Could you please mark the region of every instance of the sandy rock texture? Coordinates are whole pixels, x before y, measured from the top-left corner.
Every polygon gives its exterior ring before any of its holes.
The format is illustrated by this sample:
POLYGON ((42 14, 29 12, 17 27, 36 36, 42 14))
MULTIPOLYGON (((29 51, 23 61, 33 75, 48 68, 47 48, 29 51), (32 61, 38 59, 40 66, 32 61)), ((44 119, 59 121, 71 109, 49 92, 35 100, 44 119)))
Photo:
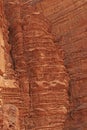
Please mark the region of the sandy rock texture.
POLYGON ((55 35, 56 39, 57 40, 55 40, 58 45, 60 45, 64 52, 65 56, 64 61, 65 61, 65 65, 69 74, 70 80, 69 91, 70 107, 71 105, 69 114, 67 118, 68 118, 67 122, 65 124, 65 129, 63 130, 86 130, 87 128, 87 117, 86 119, 87 111, 87 93, 86 95, 87 87, 87 43, 87 0, 50 0, 44 0, 37 4, 37 7, 41 10, 43 10, 45 16, 51 21, 52 25, 52 33, 55 35))
POLYGON ((0 130, 87 130, 87 117, 86 119, 87 111, 87 75, 87 44, 86 46, 87 38, 87 0, 0 0, 0 130))

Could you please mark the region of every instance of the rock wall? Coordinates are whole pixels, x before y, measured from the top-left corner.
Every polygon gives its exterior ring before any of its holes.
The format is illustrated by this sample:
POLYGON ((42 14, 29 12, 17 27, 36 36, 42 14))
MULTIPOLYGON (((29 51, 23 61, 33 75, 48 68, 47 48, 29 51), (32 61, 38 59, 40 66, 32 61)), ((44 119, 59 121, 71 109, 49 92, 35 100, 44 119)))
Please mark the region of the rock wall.
POLYGON ((4 49, 2 52, 1 73, 1 75, 4 80, 3 85, 1 78, 0 88, 1 92, 0 97, 1 104, 0 111, 0 125, 1 129, 6 130, 27 130, 32 129, 32 130, 36 129, 36 130, 40 129, 40 130, 44 129, 49 130, 62 130, 64 127, 64 123, 65 123, 69 105, 68 92, 68 86, 69 80, 64 64, 61 50, 54 42, 54 37, 51 33, 51 27, 50 23, 38 9, 28 3, 17 0, 8 0, 4 1, 4 5, 1 1, 1 9, 3 15, 1 20, 4 22, 1 25, 1 29, 4 29, 1 32, 1 47, 3 48, 6 46, 7 51, 4 49), (4 75, 3 71, 6 73, 4 75), (8 24, 6 23, 8 20, 8 24), (4 47, 2 47, 3 43, 4 47), (9 62, 9 67, 8 65, 9 62))
MULTIPOLYGON (((0 58, 1 56, 0 63, 0 129, 6 130, 6 129, 10 130, 14 129, 15 130, 19 130, 19 122, 15 122, 17 121, 13 119, 13 124, 11 121, 11 116, 10 118, 11 111, 7 112, 6 114, 5 110, 6 112, 6 104, 10 109, 10 103, 13 104, 13 102, 15 107, 15 97, 16 99, 18 98, 14 96, 16 95, 13 95, 13 90, 18 88, 19 86, 17 79, 16 81, 15 73, 12 67, 12 63, 10 55, 10 50, 11 48, 8 42, 8 23, 5 17, 4 10, 3 1, 0 1, 0 15, 1 13, 0 18, 0 58), (11 95, 10 92, 10 91, 12 91, 11 95), (9 90, 9 94, 8 92, 9 90), (9 116, 9 120, 8 118, 9 116)), ((15 112, 15 114, 17 117, 18 120, 19 118, 19 117, 15 112)), ((20 100, 16 100, 16 102, 20 102, 18 101, 20 100)))
POLYGON ((29 121, 30 123, 28 129, 34 129, 38 130, 38 129, 42 130, 46 129, 47 130, 61 130, 63 129, 66 118, 68 106, 69 105, 67 92, 68 90, 68 76, 66 72, 62 58, 61 59, 60 49, 57 49, 50 31, 50 24, 48 20, 43 16, 43 14, 38 11, 39 10, 33 9, 30 5, 29 7, 27 3, 22 6, 22 11, 23 17, 22 15, 23 23, 24 45, 24 48, 27 60, 28 70, 28 74, 30 86, 29 92, 30 98, 30 114, 29 121))
POLYGON ((87 46, 86 44, 87 40, 86 36, 87 32, 87 1, 85 0, 30 0, 0 0, 0 60, 1 58, 0 67, 0 129, 4 129, 15 130, 19 129, 23 130, 36 129, 52 130, 50 129, 59 130, 87 130, 87 117, 86 119, 87 111, 87 98, 86 94, 87 84, 87 59, 87 46), (12 123, 8 121, 11 120, 13 115, 15 116, 12 123), (67 71, 69 73, 70 83, 67 75, 67 71), (10 114, 8 114, 8 110, 12 110, 10 114), (3 7, 3 1, 5 2, 3 7), (67 69, 66 73, 65 65, 67 69), (69 84, 69 90, 68 87, 68 82, 69 84))
POLYGON ((66 67, 70 77, 69 93, 70 105, 70 112, 67 118, 68 118, 68 120, 65 124, 65 130, 86 130, 87 128, 87 117, 86 119, 87 111, 87 67, 87 23, 87 0, 63 0, 65 1, 59 0, 44 0, 37 4, 37 7, 41 10, 43 10, 44 15, 51 21, 53 26, 52 28, 52 32, 55 36, 56 38, 55 42, 62 48, 65 53, 65 59, 64 57, 65 65, 66 67))

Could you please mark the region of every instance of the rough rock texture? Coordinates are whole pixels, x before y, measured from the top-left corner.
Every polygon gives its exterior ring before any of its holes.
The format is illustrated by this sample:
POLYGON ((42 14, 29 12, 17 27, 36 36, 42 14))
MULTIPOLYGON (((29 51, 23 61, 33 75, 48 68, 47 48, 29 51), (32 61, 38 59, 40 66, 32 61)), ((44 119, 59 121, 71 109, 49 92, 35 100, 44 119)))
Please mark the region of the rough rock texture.
POLYGON ((39 130, 37 129, 44 130, 87 130, 87 117, 86 119, 87 111, 87 79, 87 44, 86 46, 87 38, 87 0, 8 0, 0 0, 0 62, 0 124, 0 130, 4 129, 5 130, 39 130), (70 83, 67 75, 67 71, 69 73, 70 83), (3 7, 3 1, 5 2, 3 7), (64 51, 64 56, 62 55, 64 51))
POLYGON ((6 84, 0 84, 1 92, 1 107, 0 111, 1 119, 1 129, 6 130, 33 130, 38 129, 42 130, 46 129, 47 130, 61 130, 64 128, 64 124, 66 120, 69 105, 68 94, 68 87, 69 79, 65 67, 64 68, 63 55, 61 50, 54 42, 54 36, 52 36, 51 31, 50 25, 49 21, 45 18, 43 14, 39 12, 36 8, 32 6, 28 3, 21 2, 17 0, 13 1, 13 0, 4 1, 4 8, 1 2, 3 12, 2 21, 3 21, 1 29, 4 28, 3 32, 5 39, 1 36, 1 43, 5 46, 7 43, 8 47, 6 52, 5 48, 2 52, 2 56, 1 74, 2 78, 8 78, 4 83, 6 84), (8 26, 6 23, 6 18, 8 22, 8 26), (7 32, 9 29, 9 35, 7 32), (9 62, 10 66, 7 66, 9 62))
POLYGON ((87 91, 87 0, 44 0, 37 4, 37 8, 38 6, 40 10, 43 10, 45 16, 51 21, 53 26, 52 28, 52 32, 56 37, 56 43, 61 46, 65 53, 65 59, 64 57, 65 65, 69 73, 70 79, 69 92, 70 106, 70 111, 68 116, 69 116, 67 121, 65 124, 65 129, 63 130, 87 130, 87 93, 86 95, 87 91))
MULTIPOLYGON (((7 30, 8 24, 6 19, 5 18, 4 11, 3 11, 4 9, 2 0, 0 0, 0 58, 1 56, 0 65, 0 130, 8 130, 6 129, 10 130, 15 129, 13 130, 18 130, 19 128, 19 123, 13 120, 13 122, 14 124, 11 123, 11 119, 10 115, 8 120, 8 116, 5 111, 7 109, 3 109, 6 107, 7 104, 9 108, 10 107, 10 103, 13 104, 14 102, 14 108, 15 106, 15 98, 16 98, 16 103, 20 102, 17 99, 13 93, 14 93, 13 90, 18 88, 19 86, 18 81, 16 79, 14 70, 12 68, 12 63, 10 55, 10 49, 11 49, 9 44, 8 43, 8 28, 7 30), (8 92, 9 90, 9 94, 8 92), (11 94, 10 92, 11 90, 11 94)), ((9 116, 11 113, 11 111, 9 111, 9 116)), ((17 119, 19 119, 19 116, 15 115, 17 116, 17 119)))
POLYGON ((23 25, 24 43, 24 48, 27 60, 30 87, 29 91, 30 97, 30 115, 29 122, 32 121, 32 125, 31 123, 29 124, 32 130, 34 129, 38 130, 38 129, 42 130, 46 129, 47 130, 62 130, 64 126, 64 123, 66 119, 67 110, 69 102, 68 101, 68 97, 67 93, 68 87, 68 78, 65 67, 64 68, 62 57, 61 59, 60 49, 57 50, 53 37, 50 32, 50 24, 40 12, 27 5, 23 5, 22 10, 22 14, 24 14, 22 17, 23 21, 23 25))

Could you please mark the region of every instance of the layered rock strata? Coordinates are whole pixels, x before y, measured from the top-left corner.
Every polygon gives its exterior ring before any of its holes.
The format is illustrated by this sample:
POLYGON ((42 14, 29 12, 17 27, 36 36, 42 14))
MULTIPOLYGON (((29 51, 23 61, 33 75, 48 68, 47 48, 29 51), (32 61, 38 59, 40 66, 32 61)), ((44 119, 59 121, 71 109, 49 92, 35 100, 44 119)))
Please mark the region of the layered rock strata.
MULTIPOLYGON (((6 129, 10 130, 14 129, 15 130, 19 130, 19 122, 17 121, 19 118, 19 112, 16 113, 12 111, 16 108, 15 104, 16 105, 15 103, 19 102, 19 99, 15 97, 17 95, 13 95, 14 92, 13 91, 14 89, 18 89, 19 84, 18 83, 17 79, 16 81, 15 73, 12 67, 12 63, 10 55, 10 50, 11 48, 8 42, 8 25, 7 21, 5 17, 3 4, 3 1, 1 0, 0 3, 0 15, 1 13, 0 18, 0 130, 6 130, 6 129), (8 94, 9 91, 9 96, 7 96, 8 94), (12 92, 10 95, 10 91, 12 92), (16 98, 16 101, 15 100, 16 98), (9 107, 6 107, 7 106, 9 107)), ((19 98, 19 95, 17 92, 18 96, 19 98)))
POLYGON ((66 67, 70 76, 69 94, 70 104, 71 104, 68 121, 65 124, 65 130, 87 130, 87 93, 86 95, 87 91, 87 0, 50 0, 44 0, 40 2, 42 3, 38 3, 37 6, 39 9, 43 10, 45 16, 51 21, 53 26, 52 31, 56 36, 56 43, 61 46, 61 47, 65 53, 65 59, 64 57, 65 65, 66 67))
POLYGON ((28 74, 30 86, 29 92, 31 104, 30 102, 30 110, 29 125, 28 129, 36 130, 40 129, 41 130, 62 130, 64 126, 64 123, 66 119, 67 109, 69 104, 68 99, 67 90, 68 92, 68 78, 64 64, 60 54, 60 50, 56 48, 53 37, 50 32, 50 28, 48 20, 44 18, 44 17, 39 11, 35 10, 27 4, 24 4, 22 8, 23 29, 24 39, 24 48, 27 59, 28 69, 28 74))
MULTIPOLYGON (((25 100, 22 95, 22 92, 20 86, 21 86, 20 83, 19 77, 17 73, 14 69, 14 65, 13 60, 10 54, 11 54, 11 45, 9 41, 8 33, 8 29, 9 25, 5 17, 4 10, 3 1, 0 1, 0 12, 1 16, 0 23, 0 130, 17 130, 21 129, 21 130, 25 127, 23 123, 24 123, 23 117, 25 116, 26 111, 24 107, 25 100)), ((26 98, 26 102, 27 104, 27 100, 26 98)))
MULTIPOLYGON (((6 17, 5 16, 3 11, 3 17, 2 19, 4 24, 1 23, 3 30, 4 37, 2 43, 9 45, 7 51, 4 49, 2 52, 2 57, 1 74, 3 78, 3 69, 6 73, 8 78, 6 81, 7 87, 3 84, 0 90, 1 90, 0 98, 1 98, 0 119, 1 126, 4 130, 8 129, 9 130, 38 130, 38 129, 43 130, 63 130, 65 122, 69 104, 68 95, 68 86, 69 80, 64 64, 62 56, 61 50, 54 42, 54 38, 51 33, 50 23, 35 7, 31 6, 27 2, 23 2, 23 3, 18 0, 8 0, 3 2, 4 4, 6 17), (6 25, 6 19, 7 19, 10 24, 6 25), (10 30, 8 35, 7 30, 10 30), (8 40, 9 42, 11 44, 8 44, 8 40), (8 63, 10 63, 8 67, 8 63), (3 109, 3 114, 2 112, 3 109)), ((2 30, 1 33, 2 35, 2 30)), ((5 76, 6 79, 6 75, 5 76)))

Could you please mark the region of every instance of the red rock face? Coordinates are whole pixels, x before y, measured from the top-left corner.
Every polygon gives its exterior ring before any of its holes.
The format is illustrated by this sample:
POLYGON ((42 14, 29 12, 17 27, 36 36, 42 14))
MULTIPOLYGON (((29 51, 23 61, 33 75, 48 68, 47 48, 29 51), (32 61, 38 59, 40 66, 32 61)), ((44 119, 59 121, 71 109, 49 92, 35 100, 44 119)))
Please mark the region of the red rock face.
POLYGON ((67 0, 63 1, 59 0, 21 0, 4 0, 4 7, 2 0, 0 0, 0 10, 1 14, 0 23, 0 60, 1 58, 0 67, 0 129, 7 130, 39 130, 37 129, 44 130, 87 130, 87 117, 86 119, 87 112, 86 108, 87 108, 86 88, 87 84, 86 77, 87 79, 87 64, 86 51, 87 49, 86 44, 87 38, 86 40, 87 14, 87 4, 86 0, 78 0, 80 1, 72 0, 67 0), (67 71, 70 74, 68 79, 67 71), (65 55, 63 57, 63 51, 65 55))
POLYGON ((65 130, 87 130, 87 117, 86 119, 87 111, 87 94, 86 96, 87 88, 87 43, 87 1, 85 0, 63 0, 65 1, 59 0, 50 0, 45 0, 41 2, 41 4, 38 3, 37 7, 38 7, 43 10, 44 14, 52 23, 53 27, 52 31, 55 36, 56 36, 56 40, 57 44, 61 46, 65 53, 65 57, 64 59, 66 68, 67 68, 70 78, 69 92, 70 106, 71 104, 70 111, 68 120, 66 123, 65 130))
MULTIPOLYGON (((21 129, 22 130, 27 129, 25 130, 33 129, 31 130, 38 129, 44 129, 49 130, 53 129, 58 130, 62 130, 64 127, 64 122, 65 122, 69 104, 68 99, 68 76, 65 69, 62 57, 61 50, 57 47, 56 49, 56 44, 54 43, 54 39, 50 31, 50 24, 46 18, 34 7, 31 6, 27 3, 16 3, 14 3, 19 1, 17 1, 11 2, 13 1, 5 1, 4 7, 5 6, 6 17, 9 23, 9 25, 7 25, 6 32, 9 28, 9 39, 6 39, 6 42, 3 40, 5 45, 8 40, 10 45, 11 45, 11 50, 8 50, 8 56, 12 59, 12 63, 13 67, 12 69, 14 73, 14 77, 15 83, 13 87, 13 89, 9 80, 11 80, 11 76, 10 74, 11 70, 8 69, 11 67, 6 68, 7 66, 3 67, 8 77, 8 80, 6 80, 6 86, 8 83, 8 87, 2 86, 2 90, 1 95, 2 95, 1 100, 3 102, 1 108, 3 110, 3 114, 1 110, 1 115, 3 115, 2 122, 2 124, 3 130, 17 130, 21 129), (16 81, 17 79, 18 83, 17 85, 16 81)), ((8 62, 8 59, 5 59, 6 66, 8 62)), ((1 74, 3 78, 3 73, 1 73, 1 74)), ((4 13, 3 20, 5 15, 4 13)), ((5 50, 2 52, 5 53, 5 50)), ((5 22, 4 23, 6 26, 5 22)))
POLYGON ((63 64, 63 61, 61 57, 59 52, 57 52, 61 50, 57 50, 56 47, 55 43, 53 42, 53 38, 50 32, 49 23, 39 11, 33 9, 29 6, 25 4, 22 8, 23 13, 21 14, 26 14, 22 16, 23 22, 23 27, 24 41, 24 45, 25 53, 27 58, 28 70, 28 74, 30 85, 30 92, 29 90, 31 103, 30 104, 30 116, 29 121, 32 121, 33 124, 29 123, 29 128, 33 129, 37 129, 44 130, 44 129, 49 130, 53 129, 56 130, 62 130, 64 126, 64 123, 66 119, 67 110, 68 106, 68 97, 67 93, 68 87, 68 77, 65 68, 63 64))
POLYGON ((16 110, 15 114, 13 113, 12 113, 14 108, 16 108, 16 105, 19 104, 20 93, 18 93, 18 85, 19 87, 18 81, 16 81, 15 73, 12 67, 12 63, 10 55, 10 49, 11 49, 9 44, 8 43, 8 28, 7 30, 8 26, 8 23, 6 19, 5 20, 5 15, 3 9, 3 3, 4 2, 0 1, 0 9, 1 15, 0 24, 1 22, 0 27, 0 55, 1 59, 0 64, 0 129, 3 130, 1 129, 5 130, 7 129, 11 130, 13 129, 15 130, 19 129, 19 122, 16 120, 19 120, 19 117, 16 110), (12 121, 12 117, 16 119, 14 119, 12 121), (10 110, 11 108, 11 112, 10 110))

